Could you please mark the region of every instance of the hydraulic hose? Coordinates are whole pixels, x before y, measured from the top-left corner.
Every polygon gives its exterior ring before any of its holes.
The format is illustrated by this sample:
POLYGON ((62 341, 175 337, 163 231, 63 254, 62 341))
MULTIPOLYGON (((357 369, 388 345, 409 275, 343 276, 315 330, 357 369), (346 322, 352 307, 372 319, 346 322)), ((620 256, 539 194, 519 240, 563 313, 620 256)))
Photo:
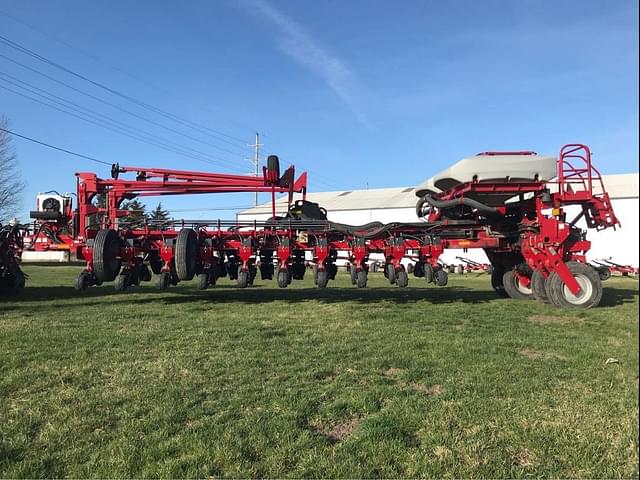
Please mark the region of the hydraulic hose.
POLYGON ((416 205, 416 212, 419 218, 422 216, 422 208, 425 203, 430 205, 439 209, 444 209, 460 205, 464 205, 470 207, 487 214, 497 214, 498 210, 494 207, 489 206, 473 199, 463 197, 463 198, 448 200, 438 200, 427 194, 419 199, 416 205))

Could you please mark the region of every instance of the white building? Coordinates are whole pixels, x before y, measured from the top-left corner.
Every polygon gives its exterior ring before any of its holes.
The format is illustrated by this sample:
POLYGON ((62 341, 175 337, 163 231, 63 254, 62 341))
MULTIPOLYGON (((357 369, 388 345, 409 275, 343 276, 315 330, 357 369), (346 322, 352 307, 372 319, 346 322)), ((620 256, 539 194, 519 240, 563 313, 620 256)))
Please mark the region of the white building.
MULTIPOLYGON (((307 193, 307 200, 317 203, 327 210, 329 220, 336 222, 354 225, 360 225, 373 221, 388 222, 417 222, 415 207, 417 200, 414 187, 400 187, 379 189, 307 193)), ((587 238, 593 243, 588 256, 590 260, 606 258, 620 264, 638 266, 639 262, 639 173, 632 174, 604 175, 604 182, 611 199, 615 213, 623 226, 615 230, 609 229, 602 231, 588 230, 587 238)), ((238 221, 265 220, 272 216, 271 202, 237 213, 238 221)), ((446 250, 441 258, 446 263, 459 263, 455 257, 459 255, 481 262, 488 262, 483 251, 476 249, 464 253, 460 250, 446 250)), ((287 200, 286 196, 276 201, 276 214, 281 215, 287 211, 287 200)))

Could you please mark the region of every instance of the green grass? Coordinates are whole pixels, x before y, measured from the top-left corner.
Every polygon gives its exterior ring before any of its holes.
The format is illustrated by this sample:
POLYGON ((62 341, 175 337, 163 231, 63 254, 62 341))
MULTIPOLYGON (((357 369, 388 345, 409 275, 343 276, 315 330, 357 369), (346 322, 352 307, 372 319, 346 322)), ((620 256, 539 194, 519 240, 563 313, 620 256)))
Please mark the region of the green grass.
POLYGON ((369 289, 357 290, 343 273, 325 290, 314 289, 310 277, 283 290, 266 281, 241 291, 226 280, 204 293, 187 284, 159 293, 149 285, 118 295, 108 285, 79 294, 71 288, 78 267, 28 267, 28 288, 19 299, 0 299, 0 477, 561 477, 638 477, 638 281, 618 278, 605 282, 604 306, 587 311, 559 310, 548 305, 494 298, 486 275, 451 276, 450 286, 438 289, 412 277, 408 289, 391 288, 381 275, 371 275, 369 289), (619 362, 605 364, 610 356, 619 362))

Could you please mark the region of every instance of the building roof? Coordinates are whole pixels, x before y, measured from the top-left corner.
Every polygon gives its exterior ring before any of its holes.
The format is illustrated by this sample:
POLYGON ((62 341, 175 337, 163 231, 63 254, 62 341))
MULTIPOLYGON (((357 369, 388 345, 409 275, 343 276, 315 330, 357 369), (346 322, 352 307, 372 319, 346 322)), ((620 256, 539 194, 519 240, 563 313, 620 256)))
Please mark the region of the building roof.
MULTIPOLYGON (((415 208, 417 200, 415 187, 398 187, 378 189, 333 191, 325 192, 307 193, 307 200, 317 203, 328 211, 343 211, 402 208, 415 208)), ((604 175, 604 182, 611 199, 634 198, 639 198, 639 173, 604 175)), ((237 215, 258 215, 271 213, 271 201, 240 212, 237 215)), ((280 215, 287 210, 287 195, 276 200, 276 210, 280 215)))

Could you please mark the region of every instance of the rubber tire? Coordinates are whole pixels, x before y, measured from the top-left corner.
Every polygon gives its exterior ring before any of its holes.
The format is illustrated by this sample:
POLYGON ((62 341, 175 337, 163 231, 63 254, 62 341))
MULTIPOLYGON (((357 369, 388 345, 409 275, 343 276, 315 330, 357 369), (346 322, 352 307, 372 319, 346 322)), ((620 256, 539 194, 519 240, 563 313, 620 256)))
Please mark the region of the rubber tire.
POLYGON ((155 276, 155 285, 156 289, 161 290, 166 290, 168 287, 170 283, 170 276, 169 272, 161 272, 161 273, 155 276))
POLYGON ((504 290, 510 298, 517 300, 529 300, 533 299, 533 290, 529 289, 531 293, 525 293, 518 288, 518 282, 516 272, 511 269, 503 274, 503 284, 504 290))
POLYGON ((424 266, 424 277, 427 283, 433 283, 434 281, 434 271, 433 266, 429 263, 425 263, 424 266))
POLYGON ((534 298, 539 301, 547 304, 551 303, 549 298, 546 292, 545 284, 547 280, 541 272, 537 270, 534 270, 531 280, 531 286, 534 298))
POLYGON ((247 270, 243 270, 239 267, 237 278, 237 286, 240 288, 247 288, 249 284, 249 273, 247 270))
POLYGON ((396 275, 395 267, 391 264, 387 264, 385 268, 387 273, 387 277, 390 283, 391 284, 395 284, 397 280, 396 275))
POLYGON ((351 265, 350 272, 351 283, 352 285, 356 285, 357 283, 357 277, 358 273, 354 265, 351 265))
POLYGON ((149 261, 149 265, 153 274, 157 275, 161 273, 162 273, 162 269, 164 265, 164 263, 161 257, 157 256, 155 256, 149 261))
POLYGON ((325 269, 321 269, 323 270, 318 270, 316 277, 317 279, 317 283, 316 283, 318 288, 326 288, 327 285, 329 280, 329 272, 325 269))
POLYGON ((602 281, 607 281, 611 276, 611 271, 609 268, 605 267, 601 267, 597 269, 596 270, 601 280, 602 281))
POLYGON ((563 281, 557 273, 549 277, 547 289, 551 300, 554 305, 564 308, 590 308, 598 305, 601 301, 603 292, 602 283, 598 274, 591 266, 578 262, 573 261, 565 263, 573 275, 576 276, 578 281, 588 282, 591 291, 588 297, 579 303, 572 301, 563 281))
POLYGON ((198 260, 198 241, 197 234, 192 228, 182 228, 179 233, 176 241, 175 254, 175 265, 178 278, 183 281, 192 280, 196 273, 198 260))
POLYGON ((313 277, 314 281, 314 285, 317 285, 317 281, 318 265, 316 264, 314 264, 312 268, 313 277))
POLYGON ((280 269, 278 272, 277 277, 277 282, 279 287, 281 288, 285 288, 289 285, 290 281, 289 278, 290 276, 288 270, 284 269, 280 269))
POLYGON ((197 288, 200 290, 204 290, 208 288, 209 282, 209 274, 205 273, 201 273, 196 276, 197 280, 197 288))
POLYGON ((140 281, 144 281, 147 282, 151 280, 152 279, 152 275, 151 271, 148 266, 143 264, 139 268, 140 270, 138 283, 138 285, 140 281))
POLYGON ((403 288, 407 287, 408 285, 408 276, 407 271, 403 268, 398 270, 395 274, 396 274, 396 283, 398 287, 403 288))
POLYGON ((78 291, 86 291, 89 286, 90 273, 86 271, 83 271, 77 276, 75 284, 75 289, 78 291))
POLYGON ((448 272, 444 269, 439 269, 434 272, 434 282, 437 286, 441 286, 442 287, 447 285, 448 283, 448 272))
POLYGON ((116 258, 119 252, 121 242, 118 234, 115 230, 103 229, 98 231, 93 243, 93 268, 94 274, 98 282, 113 281, 120 272, 121 264, 121 259, 116 258))
POLYGON ((123 274, 119 274, 116 278, 114 284, 114 289, 119 292, 122 292, 126 290, 129 286, 129 276, 128 272, 123 274))
POLYGON ((367 286, 368 276, 366 270, 362 269, 356 273, 356 284, 358 288, 364 288, 367 286))
POLYGON ((278 156, 274 155, 269 155, 267 158, 267 168, 268 170, 276 173, 277 180, 278 179, 280 179, 280 169, 279 160, 278 156))
POLYGON ((505 290, 503 282, 504 271, 500 268, 494 267, 491 274, 491 285, 498 295, 503 298, 508 298, 509 296, 505 290))

